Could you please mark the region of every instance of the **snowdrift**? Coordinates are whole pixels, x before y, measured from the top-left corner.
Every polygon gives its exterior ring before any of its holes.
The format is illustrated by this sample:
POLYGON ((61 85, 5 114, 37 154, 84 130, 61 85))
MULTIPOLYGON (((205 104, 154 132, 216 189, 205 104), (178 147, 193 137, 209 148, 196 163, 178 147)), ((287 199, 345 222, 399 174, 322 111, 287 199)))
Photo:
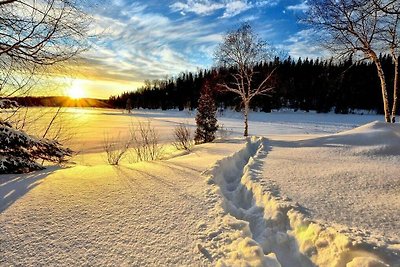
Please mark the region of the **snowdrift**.
POLYGON ((400 124, 392 124, 375 121, 354 129, 331 135, 315 139, 305 141, 300 144, 303 146, 325 146, 342 147, 352 149, 353 153, 359 155, 374 156, 383 156, 400 155, 400 124))

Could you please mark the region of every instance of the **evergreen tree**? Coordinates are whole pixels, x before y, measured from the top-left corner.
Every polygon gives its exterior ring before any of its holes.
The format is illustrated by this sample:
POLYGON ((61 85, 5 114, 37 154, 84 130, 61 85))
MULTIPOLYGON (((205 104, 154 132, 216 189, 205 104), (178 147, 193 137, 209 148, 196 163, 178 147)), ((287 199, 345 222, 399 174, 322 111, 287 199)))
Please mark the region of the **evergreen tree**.
POLYGON ((208 80, 206 80, 201 90, 201 94, 198 103, 198 107, 196 116, 196 120, 197 128, 195 134, 195 143, 197 144, 209 142, 213 141, 215 138, 215 133, 218 129, 216 115, 217 108, 216 107, 210 85, 208 80))
MULTIPOLYGON (((65 158, 71 156, 72 152, 69 148, 64 148, 61 144, 54 140, 50 140, 45 138, 39 138, 31 136, 20 130, 15 129, 11 124, 5 121, 0 118, 0 174, 17 173, 22 173, 45 168, 37 161, 42 160, 59 163, 65 161, 65 158)), ((16 107, 16 103, 13 101, 0 99, 0 109, 12 108, 16 107)))
MULTIPOLYGON (((250 104, 250 109, 268 112, 274 109, 287 108, 298 110, 315 110, 319 112, 328 112, 334 110, 338 113, 347 113, 357 109, 361 109, 381 112, 382 99, 380 91, 376 89, 380 83, 374 64, 366 61, 354 62, 351 58, 340 61, 334 61, 333 58, 326 60, 316 60, 287 58, 283 61, 264 61, 254 66, 253 84, 260 84, 267 73, 271 73, 276 67, 272 81, 275 87, 273 96, 260 95, 255 97, 250 104)), ((200 92, 205 80, 215 81, 217 77, 220 83, 223 79, 230 83, 235 83, 232 75, 238 71, 232 68, 222 66, 211 70, 200 70, 194 73, 183 73, 174 78, 168 78, 157 83, 147 81, 144 86, 133 92, 126 92, 118 96, 110 97, 108 104, 113 107, 125 109, 127 99, 132 98, 132 108, 168 109, 183 108, 197 109, 200 92)), ((391 55, 384 55, 380 58, 388 83, 388 95, 390 102, 395 98, 393 86, 395 84, 394 61, 391 55)), ((233 93, 219 91, 214 97, 216 105, 234 109, 240 111, 242 107, 240 97, 233 93)), ((30 106, 41 105, 49 105, 55 103, 45 98, 28 98, 14 98, 21 104, 30 106)))

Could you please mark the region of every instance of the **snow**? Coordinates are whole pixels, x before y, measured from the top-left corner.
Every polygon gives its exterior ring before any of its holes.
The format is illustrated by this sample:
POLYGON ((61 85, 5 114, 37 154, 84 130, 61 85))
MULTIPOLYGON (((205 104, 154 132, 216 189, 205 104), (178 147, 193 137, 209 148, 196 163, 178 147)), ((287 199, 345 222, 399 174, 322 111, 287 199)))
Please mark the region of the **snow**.
POLYGON ((0 266, 60 265, 191 266, 400 266, 400 239, 399 234, 400 186, 398 169, 400 157, 400 126, 376 122, 383 117, 375 115, 342 115, 292 112, 250 113, 250 133, 259 136, 244 140, 241 136, 243 125, 240 114, 227 110, 218 120, 226 129, 224 138, 210 144, 196 146, 189 152, 172 154, 160 161, 131 164, 127 158, 119 167, 106 165, 101 147, 105 134, 124 136, 132 123, 149 120, 159 133, 163 144, 171 143, 174 127, 184 122, 194 129, 194 112, 136 110, 131 114, 124 114, 120 111, 100 109, 66 109, 62 112, 77 130, 72 143, 80 153, 73 159, 75 163, 61 168, 55 167, 25 175, 0 175, 0 266))
MULTIPOLYGON (((269 266, 357 266, 395 266, 400 263, 400 251, 398 246, 390 246, 394 244, 377 236, 372 236, 367 233, 361 237, 357 235, 343 232, 343 227, 324 224, 312 220, 303 212, 303 208, 286 197, 280 195, 274 187, 269 184, 262 171, 264 161, 268 162, 268 142, 265 138, 249 140, 245 148, 228 157, 218 161, 212 169, 206 173, 209 177, 208 182, 212 187, 206 191, 207 199, 215 203, 215 207, 210 212, 209 217, 216 218, 214 223, 204 229, 202 250, 207 250, 211 256, 216 254, 217 266, 244 266, 248 265, 269 266)), ((304 196, 309 192, 303 192, 304 196)))
MULTIPOLYGON (((173 138, 173 132, 172 128, 182 123, 189 125, 194 132, 195 128, 195 118, 196 111, 158 110, 133 110, 130 115, 120 110, 110 109, 84 108, 64 108, 60 111, 64 128, 68 130, 68 136, 74 137, 65 143, 73 149, 81 153, 97 153, 103 151, 103 143, 105 136, 115 139, 119 135, 121 139, 126 137, 132 124, 149 120, 161 136, 161 142, 170 142, 173 138)), ((303 112, 284 111, 272 113, 254 112, 249 113, 250 124, 249 133, 258 136, 285 135, 302 135, 335 133, 347 130, 377 120, 382 120, 382 115, 358 115, 352 114, 346 115, 330 114, 321 114, 310 112, 303 112)), ((225 131, 224 135, 229 138, 234 137, 239 137, 243 135, 243 122, 241 113, 225 109, 223 115, 219 114, 218 122, 225 131)), ((27 132, 31 134, 43 133, 55 110, 50 108, 29 108, 28 116, 34 117, 34 113, 39 115, 36 123, 39 127, 28 126, 27 132)))
POLYGON ((400 193, 399 171, 400 153, 400 125, 389 125, 385 123, 373 122, 357 128, 337 134, 303 140, 283 138, 270 140, 268 156, 263 170, 265 179, 272 186, 279 188, 280 192, 288 196, 307 208, 313 217, 326 221, 363 229, 363 231, 372 231, 387 238, 400 239, 399 231, 400 227, 400 193))
POLYGON ((0 109, 9 109, 16 108, 18 107, 18 103, 15 101, 14 101, 7 99, 0 99, 0 109))
POLYGON ((169 160, 135 164, 113 167, 108 165, 80 166, 57 170, 53 169, 25 176, 14 176, 0 187, 1 210, 0 219, 0 265, 20 265, 24 266, 51 265, 79 265, 172 266, 204 265, 205 259, 196 252, 197 230, 197 222, 199 218, 206 217, 207 208, 202 193, 206 186, 200 172, 218 159, 242 147, 241 142, 228 145, 221 143, 199 146, 189 155, 169 160))

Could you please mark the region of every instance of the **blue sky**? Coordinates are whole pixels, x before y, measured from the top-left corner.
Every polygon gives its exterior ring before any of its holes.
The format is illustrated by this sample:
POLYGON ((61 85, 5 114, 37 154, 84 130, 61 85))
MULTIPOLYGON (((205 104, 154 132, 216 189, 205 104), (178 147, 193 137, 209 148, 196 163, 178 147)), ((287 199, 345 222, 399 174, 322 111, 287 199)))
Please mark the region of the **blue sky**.
POLYGON ((313 31, 298 23, 298 19, 307 7, 307 2, 302 0, 219 0, 215 1, 207 0, 179 0, 161 1, 152 0, 146 1, 116 0, 102 2, 89 11, 94 18, 91 32, 99 37, 93 39, 92 49, 84 55, 85 60, 80 64, 81 78, 80 83, 90 91, 89 95, 96 97, 103 97, 123 91, 132 90, 142 85, 145 79, 158 79, 175 75, 183 71, 194 71, 199 68, 206 68, 213 65, 213 52, 217 44, 221 42, 223 35, 229 30, 237 28, 241 22, 248 21, 259 35, 271 44, 285 50, 293 57, 320 57, 325 55, 320 48, 313 44, 313 31))

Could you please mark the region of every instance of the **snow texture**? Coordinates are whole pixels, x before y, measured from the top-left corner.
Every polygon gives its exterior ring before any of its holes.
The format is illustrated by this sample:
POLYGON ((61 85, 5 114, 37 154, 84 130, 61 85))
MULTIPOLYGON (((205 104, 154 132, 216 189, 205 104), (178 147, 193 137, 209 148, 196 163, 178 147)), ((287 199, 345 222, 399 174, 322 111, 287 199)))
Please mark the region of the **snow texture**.
POLYGON ((234 154, 217 162, 213 168, 206 173, 210 187, 206 192, 207 198, 215 203, 215 207, 210 213, 209 217, 216 218, 214 223, 208 227, 203 225, 204 233, 202 237, 203 244, 198 245, 213 260, 217 261, 217 266, 242 266, 246 265, 263 266, 389 266, 398 266, 400 257, 399 247, 393 249, 388 247, 387 243, 367 243, 363 240, 341 233, 341 229, 334 226, 326 226, 311 220, 302 212, 302 208, 285 197, 281 197, 274 187, 270 187, 263 178, 262 171, 262 166, 267 156, 267 139, 260 138, 249 140, 245 148, 234 154))
POLYGON ((124 162, 118 167, 104 165, 101 150, 105 132, 116 135, 127 132, 131 122, 150 120, 159 132, 163 142, 169 142, 173 137, 173 128, 180 123, 185 123, 194 128, 194 112, 136 110, 131 114, 123 114, 119 111, 99 109, 66 109, 66 113, 79 130, 73 141, 80 154, 74 158, 76 165, 61 169, 55 167, 35 173, 20 175, 0 175, 0 266, 76 265, 161 266, 335 266, 400 266, 399 215, 399 176, 398 171, 400 144, 399 126, 373 122, 382 116, 370 115, 346 115, 282 112, 250 114, 250 134, 269 137, 248 139, 243 147, 243 139, 233 138, 242 135, 243 123, 241 114, 228 111, 218 118, 230 134, 224 139, 214 143, 197 146, 188 154, 162 161, 131 164, 124 162))
POLYGON ((373 122, 363 126, 337 134, 303 140, 289 138, 282 136, 270 140, 268 149, 269 154, 263 169, 264 176, 269 185, 280 189, 281 193, 286 195, 303 205, 312 216, 327 222, 345 225, 358 228, 349 231, 359 232, 362 236, 383 236, 388 239, 400 240, 399 230, 400 226, 400 184, 399 180, 400 144, 400 125, 377 122, 373 122))
POLYGON ((75 266, 79 265, 100 266, 204 266, 209 262, 197 250, 196 243, 198 236, 197 225, 199 218, 205 218, 208 212, 202 192, 207 188, 200 173, 214 162, 242 147, 243 143, 239 141, 229 144, 221 143, 196 146, 191 154, 165 161, 132 164, 115 167, 107 165, 87 166, 79 166, 63 169, 50 169, 26 175, 0 175, 0 266, 75 266))

